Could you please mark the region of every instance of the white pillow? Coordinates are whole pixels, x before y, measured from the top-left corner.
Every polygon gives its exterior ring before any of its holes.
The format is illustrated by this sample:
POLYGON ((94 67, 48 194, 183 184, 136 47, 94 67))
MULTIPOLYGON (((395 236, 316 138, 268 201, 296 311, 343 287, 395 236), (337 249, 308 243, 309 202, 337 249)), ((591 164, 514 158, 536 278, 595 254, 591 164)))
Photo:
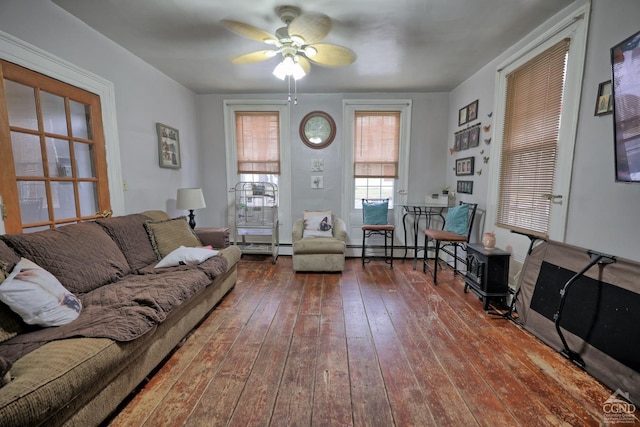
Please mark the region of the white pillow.
POLYGON ((78 317, 82 308, 81 301, 64 287, 56 277, 28 259, 21 258, 20 262, 15 266, 11 273, 0 285, 0 300, 6 304, 15 312, 20 315, 25 323, 33 325, 48 326, 59 326, 70 323, 78 317))
POLYGON ((189 247, 181 246, 172 251, 159 262, 156 264, 155 268, 169 267, 190 264, 199 264, 212 257, 218 254, 219 251, 204 247, 189 247))
POLYGON ((305 211, 304 216, 304 226, 303 237, 333 237, 332 228, 332 211, 323 211, 319 212, 305 211))

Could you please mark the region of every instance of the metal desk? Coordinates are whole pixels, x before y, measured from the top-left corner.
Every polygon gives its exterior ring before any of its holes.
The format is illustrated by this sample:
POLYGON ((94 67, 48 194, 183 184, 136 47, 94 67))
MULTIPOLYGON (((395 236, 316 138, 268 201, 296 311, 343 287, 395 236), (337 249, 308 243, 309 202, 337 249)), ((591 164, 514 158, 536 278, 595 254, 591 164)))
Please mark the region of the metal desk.
POLYGON ((402 218, 404 233, 405 250, 404 257, 406 259, 409 247, 414 250, 414 254, 413 269, 416 270, 418 252, 424 249, 422 246, 418 245, 418 236, 420 229, 420 221, 423 217, 425 220, 425 228, 430 228, 431 220, 433 216, 441 217, 443 226, 445 221, 444 212, 449 208, 440 204, 418 203, 409 203, 401 205, 404 213, 402 218), (413 241, 411 246, 407 239, 407 222, 408 216, 412 218, 413 222, 410 226, 413 232, 413 241))

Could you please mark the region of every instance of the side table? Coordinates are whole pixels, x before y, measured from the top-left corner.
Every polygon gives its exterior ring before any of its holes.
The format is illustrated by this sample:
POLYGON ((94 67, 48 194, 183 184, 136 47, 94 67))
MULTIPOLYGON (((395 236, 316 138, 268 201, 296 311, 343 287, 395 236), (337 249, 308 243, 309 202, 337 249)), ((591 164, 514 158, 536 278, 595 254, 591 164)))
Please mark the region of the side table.
POLYGON ((465 279, 464 293, 469 287, 480 297, 483 302, 483 310, 488 310, 489 299, 494 298, 506 297, 509 295, 508 286, 509 263, 510 253, 497 248, 487 251, 481 243, 472 243, 467 245, 467 273, 465 279))

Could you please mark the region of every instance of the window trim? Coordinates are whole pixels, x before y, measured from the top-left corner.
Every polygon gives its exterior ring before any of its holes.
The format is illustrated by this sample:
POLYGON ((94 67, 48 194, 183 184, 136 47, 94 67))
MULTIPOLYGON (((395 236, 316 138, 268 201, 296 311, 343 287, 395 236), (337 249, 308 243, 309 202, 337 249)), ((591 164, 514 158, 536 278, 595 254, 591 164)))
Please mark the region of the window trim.
POLYGON ((235 111, 279 111, 280 121, 280 164, 281 168, 278 183, 278 196, 279 200, 278 213, 280 225, 279 230, 280 243, 291 243, 291 164, 290 113, 290 105, 289 101, 273 100, 223 100, 226 166, 226 182, 229 189, 227 201, 227 224, 231 227, 235 226, 234 211, 233 207, 235 202, 234 186, 239 181, 239 175, 237 171, 237 150, 235 134, 236 130, 235 111))
MULTIPOLYGON (((564 12, 564 17, 559 18, 556 24, 552 26, 500 64, 496 71, 493 115, 495 119, 490 157, 496 160, 495 167, 491 168, 488 182, 487 207, 485 227, 490 231, 496 225, 499 179, 503 138, 506 97, 506 76, 512 71, 553 45, 562 38, 571 38, 571 43, 567 64, 565 91, 565 104, 562 111, 559 138, 564 143, 559 145, 558 156, 560 167, 557 168, 554 193, 563 195, 562 205, 554 205, 555 212, 562 220, 551 222, 549 232, 550 239, 564 242, 566 233, 566 221, 569 203, 574 150, 578 125, 578 117, 581 98, 590 8, 590 2, 568 12, 564 12)), ((515 237, 506 229, 496 228, 497 239, 507 246, 513 246, 513 260, 524 262, 530 241, 520 236, 515 237)))
MULTIPOLYGON (((352 241, 359 241, 361 237, 362 211, 353 208, 354 204, 354 173, 353 168, 354 160, 353 145, 354 131, 354 114, 356 110, 381 111, 401 111, 398 177, 395 184, 394 206, 399 206, 406 202, 408 184, 411 132, 412 99, 343 99, 343 180, 342 203, 342 217, 345 221, 347 230, 352 241)), ((402 209, 393 209, 394 224, 401 224, 402 209)), ((397 233, 398 239, 403 240, 402 233, 397 233)))

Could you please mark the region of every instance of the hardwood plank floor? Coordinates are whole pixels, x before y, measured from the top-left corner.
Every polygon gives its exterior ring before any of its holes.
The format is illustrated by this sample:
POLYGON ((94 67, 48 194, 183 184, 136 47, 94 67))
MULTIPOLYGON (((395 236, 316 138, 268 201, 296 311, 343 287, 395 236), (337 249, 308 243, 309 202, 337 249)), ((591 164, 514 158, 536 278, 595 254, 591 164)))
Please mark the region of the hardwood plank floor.
POLYGON ((440 274, 439 286, 434 286, 430 275, 412 269, 412 262, 397 260, 392 271, 384 262, 372 262, 363 269, 359 259, 348 259, 343 274, 292 273, 290 257, 281 256, 274 266, 268 257, 245 257, 239 262, 239 282, 220 304, 107 424, 113 426, 282 426, 286 425, 313 426, 595 426, 603 424, 602 404, 613 392, 512 322, 486 313, 476 295, 463 293, 462 276, 454 276, 449 268, 440 274))

